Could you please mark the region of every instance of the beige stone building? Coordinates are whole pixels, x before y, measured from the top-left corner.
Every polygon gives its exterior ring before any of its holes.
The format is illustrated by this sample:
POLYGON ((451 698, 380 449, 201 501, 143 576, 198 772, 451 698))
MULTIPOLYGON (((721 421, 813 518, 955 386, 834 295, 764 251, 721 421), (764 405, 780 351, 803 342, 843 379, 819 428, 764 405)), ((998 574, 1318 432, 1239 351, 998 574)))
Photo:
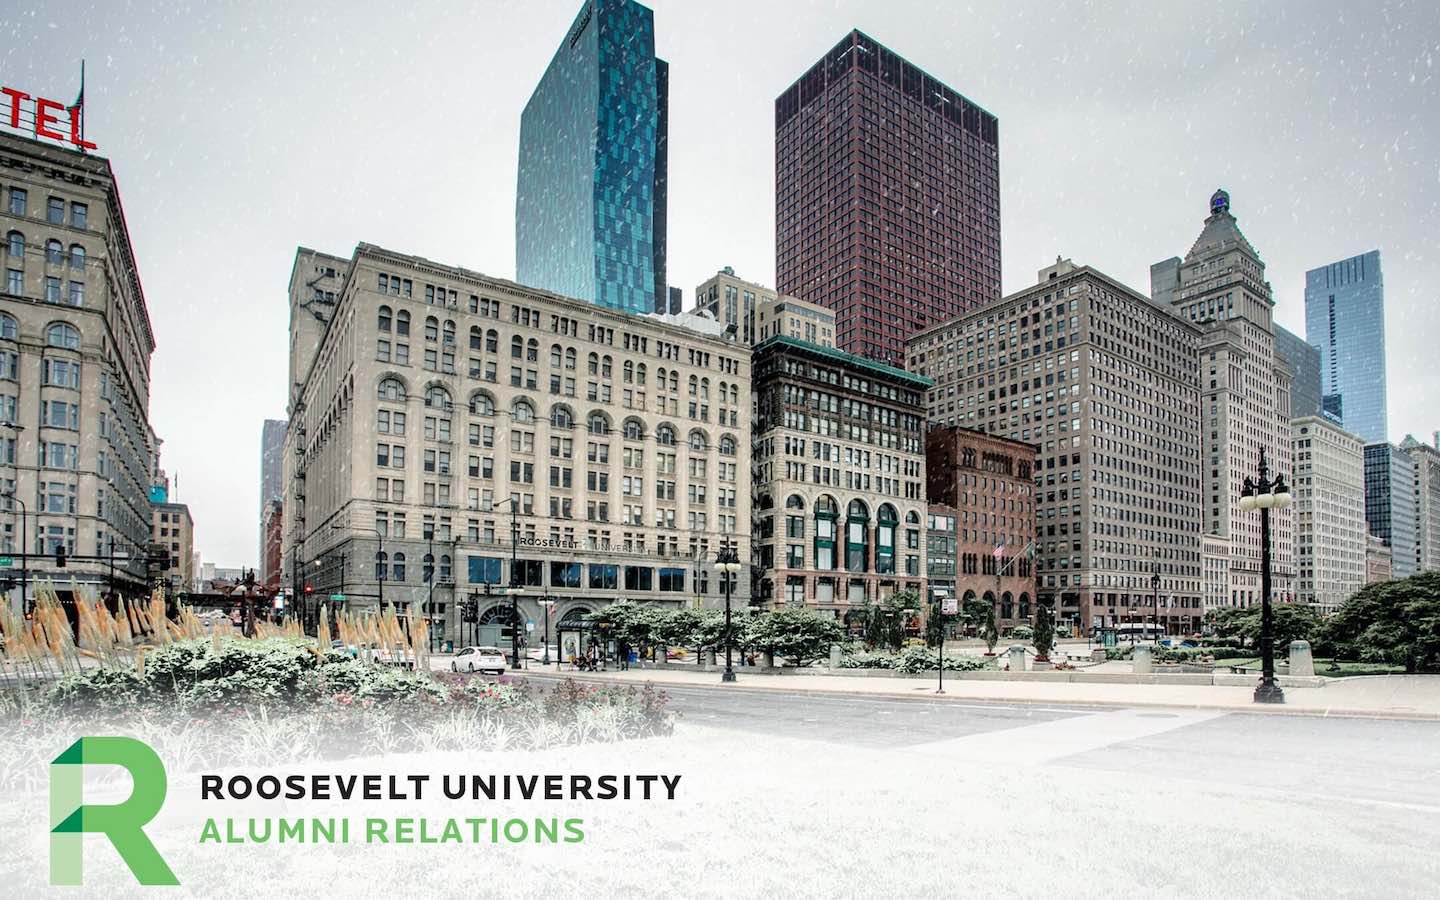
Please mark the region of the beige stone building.
POLYGON ((189 592, 196 579, 193 567, 194 549, 194 522, 187 505, 180 503, 164 503, 152 505, 152 550, 160 551, 172 561, 171 568, 160 572, 161 579, 168 583, 175 592, 189 592))
POLYGON ((724 327, 732 328, 736 340, 749 344, 756 344, 768 338, 782 335, 826 347, 835 347, 836 324, 834 313, 825 307, 781 294, 770 288, 738 278, 730 267, 726 267, 696 288, 696 308, 707 313, 724 327))
MULTIPOLYGON (((522 621, 534 623, 533 644, 545 627, 541 600, 556 601, 548 626, 620 599, 713 606, 723 602, 713 557, 726 544, 750 561, 750 502, 744 455, 750 443, 750 363, 748 350, 735 342, 362 243, 348 260, 300 249, 290 281, 293 383, 286 448, 285 561, 288 585, 312 585, 317 596, 344 595, 351 607, 374 607, 378 600, 429 613, 443 636, 466 641, 460 604, 475 602, 480 634, 509 643, 510 627, 504 588, 517 581, 522 621), (513 510, 519 541, 510 539, 513 510)), ((742 606, 749 600, 749 575, 741 575, 735 599, 742 606)))
POLYGON ((912 587, 924 601, 926 568, 924 530, 927 515, 923 395, 930 383, 925 377, 784 335, 768 338, 754 349, 755 435, 752 458, 755 500, 754 540, 757 548, 757 603, 800 603, 841 617, 851 608, 912 587))
MULTIPOLYGON (((1221 189, 1211 199, 1211 214, 1185 259, 1174 257, 1151 266, 1152 297, 1204 331, 1200 351, 1202 467, 1204 533, 1225 539, 1230 560, 1225 605, 1247 606, 1261 601, 1260 513, 1241 511, 1238 502, 1245 478, 1256 476, 1262 449, 1271 475, 1293 476, 1290 424, 1291 366, 1275 346, 1272 291, 1265 277, 1265 265, 1230 213, 1230 196, 1221 189)), ((1272 598, 1278 601, 1295 600, 1294 506, 1271 512, 1272 598)))
POLYGON ((4 279, 0 286, 0 546, 5 554, 29 553, 29 579, 52 578, 63 595, 72 580, 106 590, 113 547, 115 587, 132 596, 144 590, 152 518, 148 493, 157 441, 149 423, 150 361, 155 342, 113 172, 107 159, 9 134, 0 134, 0 232, 4 237, 4 279), (71 559, 58 570, 53 556, 62 547, 71 559))
POLYGON ((1063 622, 1079 621, 1083 627, 1149 622, 1156 613, 1171 633, 1198 630, 1202 611, 1198 353, 1201 330, 1126 286, 1089 267, 1061 260, 1038 273, 1038 284, 917 334, 907 341, 907 369, 935 380, 926 397, 931 425, 956 425, 1035 445, 1036 595, 1063 622))
POLYGON ((1367 532, 1365 515, 1364 442, 1324 417, 1312 416, 1294 420, 1291 424, 1295 470, 1292 489, 1295 499, 1296 533, 1296 600, 1314 606, 1317 611, 1328 616, 1365 584, 1365 539, 1367 532))
POLYGON ((1415 541, 1413 549, 1416 573, 1440 569, 1440 453, 1435 446, 1424 444, 1408 434, 1399 446, 1415 462, 1414 495, 1416 516, 1415 541))
POLYGON ((1383 539, 1367 533, 1366 538, 1366 584, 1384 582, 1392 579, 1392 548, 1385 543, 1383 539))

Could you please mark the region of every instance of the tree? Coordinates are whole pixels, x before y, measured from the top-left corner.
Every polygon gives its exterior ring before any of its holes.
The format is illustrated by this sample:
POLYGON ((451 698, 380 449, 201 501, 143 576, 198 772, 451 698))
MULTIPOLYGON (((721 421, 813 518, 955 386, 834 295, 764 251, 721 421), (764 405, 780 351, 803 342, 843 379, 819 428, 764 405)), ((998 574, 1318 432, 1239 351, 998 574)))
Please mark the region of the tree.
POLYGON ((701 626, 704 614, 693 608, 684 607, 660 612, 656 617, 652 630, 652 638, 658 643, 670 647, 684 647, 695 646, 697 633, 701 626))
MULTIPOLYGON (((1272 603, 1275 648, 1282 650, 1295 640, 1316 640, 1320 627, 1320 618, 1312 606, 1298 603, 1272 603)), ((1257 647, 1261 628, 1262 608, 1259 604, 1248 607, 1226 607, 1212 611, 1207 617, 1212 628, 1219 637, 1234 638, 1251 647, 1257 647)))
POLYGON ((787 606, 751 618, 745 623, 746 643, 791 660, 798 667, 806 666, 827 656, 831 645, 844 639, 844 630, 836 619, 830 616, 823 616, 798 606, 787 606))
POLYGON ((1038 603, 1035 615, 1033 641, 1037 654, 1037 658, 1041 660, 1048 660, 1048 655, 1054 644, 1054 630, 1053 617, 1049 606, 1038 603))
POLYGON ((987 654, 993 655, 995 647, 999 639, 999 634, 995 617, 994 604, 986 604, 985 617, 982 635, 987 647, 987 654))
POLYGON ((1440 571, 1429 571, 1405 579, 1367 585, 1345 602, 1338 611, 1325 621, 1321 639, 1333 647, 1336 657, 1403 665, 1407 673, 1440 671, 1440 571))
POLYGON ((945 621, 946 617, 943 611, 943 601, 937 596, 931 604, 925 625, 925 638, 927 647, 935 648, 943 645, 945 621))

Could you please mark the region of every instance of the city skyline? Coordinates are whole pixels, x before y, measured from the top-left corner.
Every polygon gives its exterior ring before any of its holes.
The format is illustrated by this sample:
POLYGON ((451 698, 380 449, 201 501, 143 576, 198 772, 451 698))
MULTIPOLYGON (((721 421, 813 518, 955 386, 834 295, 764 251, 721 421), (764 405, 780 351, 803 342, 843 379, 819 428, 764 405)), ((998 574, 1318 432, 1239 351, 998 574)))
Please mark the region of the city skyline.
MULTIPOLYGON (((922 4, 817 4, 806 10, 804 38, 769 6, 734 4, 719 13, 655 1, 656 52, 671 61, 669 281, 687 291, 724 265, 773 287, 773 99, 795 79, 797 61, 818 59, 840 34, 857 27, 994 111, 1006 124, 1001 181, 1003 293, 1015 292, 1057 253, 1094 263, 1135 289, 1145 286, 1147 266, 1192 239, 1196 200, 1223 185, 1245 211, 1246 232, 1263 251, 1281 325, 1303 334, 1304 272, 1322 260, 1347 258, 1377 246, 1386 256, 1391 441, 1435 431, 1423 398, 1440 386, 1440 377, 1425 365, 1424 338, 1436 332, 1437 316, 1423 292, 1440 274, 1433 238, 1440 215, 1433 161, 1440 138, 1430 51, 1435 29, 1414 10, 1346 10, 1352 41, 1337 50, 1323 37, 1336 5, 1278 4, 1260 14, 1221 4, 1208 19, 1206 41, 1191 40, 1193 23, 1180 6, 1109 15, 1078 5, 1037 12, 938 10, 922 4), (1125 60, 1090 51, 1121 28, 1144 32, 1148 40, 1125 60), (715 45, 749 48, 744 68, 713 52, 715 45), (1032 65, 1036 47, 1057 48, 1050 72, 1032 65), (1351 189, 1341 197, 1317 187, 1343 175, 1351 189), (1223 126, 1225 142, 1198 139, 1223 126)), ((43 19, 4 22, 15 39, 6 81, 44 95, 73 95, 80 57, 87 57, 87 135, 116 167, 156 333, 152 422, 164 442, 160 465, 183 477, 204 558, 253 566, 256 521, 226 521, 226 510, 259 508, 252 435, 261 420, 285 412, 285 278, 299 242, 344 253, 365 240, 452 261, 502 278, 512 274, 515 158, 521 107, 555 49, 555 21, 570 21, 576 5, 570 0, 478 15, 330 15, 324 6, 283 23, 215 9, 192 11, 181 33, 168 3, 125 13, 58 3, 46 10, 67 27, 52 30, 43 19), (286 64, 259 71, 252 64, 256 50, 279 55, 286 64), (430 66, 376 65, 405 59, 398 47, 410 48, 430 66), (323 140, 294 140, 296 129, 318 122, 323 140), (393 109, 436 125, 399 128, 393 109), (254 370, 243 388, 230 370, 241 363, 254 370), (216 365, 216 349, 234 353, 233 365, 216 365), (239 432, 246 440, 221 443, 216 434, 239 432), (465 51, 483 40, 487 54, 465 51)))

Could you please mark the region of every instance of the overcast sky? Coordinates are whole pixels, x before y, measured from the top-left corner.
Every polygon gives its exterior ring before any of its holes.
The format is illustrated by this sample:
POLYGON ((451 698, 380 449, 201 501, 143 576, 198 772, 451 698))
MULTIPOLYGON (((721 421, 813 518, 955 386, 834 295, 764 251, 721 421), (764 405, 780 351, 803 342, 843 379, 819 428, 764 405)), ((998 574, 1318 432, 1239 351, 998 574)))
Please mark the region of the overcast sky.
MULTIPOLYGON (((1281 323, 1302 335, 1305 270, 1378 247, 1383 255, 1387 310, 1391 438, 1440 429, 1435 343, 1440 317, 1440 18, 1434 0, 1415 2, 1007 2, 655 0, 658 54, 670 62, 670 278, 686 292, 725 264, 746 278, 773 284, 773 99, 849 30, 858 27, 999 117, 1004 291, 1019 290, 1059 254, 1096 267, 1147 293, 1149 263, 1186 252, 1199 232, 1212 190, 1226 187, 1240 225, 1267 263, 1281 323)), ((0 11, 4 84, 62 100, 75 96, 80 57, 87 61, 87 133, 118 174, 158 345, 153 361, 152 423, 164 441, 162 460, 196 519, 198 551, 221 566, 257 563, 260 422, 286 411, 287 277, 297 244, 346 255, 362 240, 508 278, 514 275, 513 219, 519 114, 581 0, 249 3, 5 1, 0 11)))

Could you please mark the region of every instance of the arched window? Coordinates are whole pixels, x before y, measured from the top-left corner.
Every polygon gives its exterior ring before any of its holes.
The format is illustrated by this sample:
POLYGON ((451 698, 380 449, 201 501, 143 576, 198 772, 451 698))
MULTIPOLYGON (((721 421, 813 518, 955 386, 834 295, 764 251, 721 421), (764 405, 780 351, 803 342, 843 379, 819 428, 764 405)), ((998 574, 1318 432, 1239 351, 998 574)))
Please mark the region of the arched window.
POLYGON ((599 375, 599 358, 598 354, 591 352, 587 358, 587 372, 591 375, 599 375))
POLYGON ((72 326, 67 323, 54 323, 47 328, 47 346, 65 349, 78 350, 80 345, 80 336, 78 331, 72 326))
POLYGON ((482 350, 483 344, 483 331, 477 326, 471 326, 469 330, 469 348, 477 352, 482 350))
POLYGON ((392 331, 393 312, 390 306, 386 305, 382 305, 378 307, 377 318, 377 327, 380 332, 388 333, 392 331))
POLYGON ((396 312, 395 323, 395 332, 397 336, 409 336, 410 332, 410 312, 403 310, 396 312))
POLYGON ((52 239, 46 242, 45 252, 47 264, 56 265, 62 265, 64 261, 64 255, 63 246, 60 241, 52 239))
POLYGON ((512 405, 511 414, 514 421, 518 423, 530 423, 534 421, 535 415, 534 407, 527 401, 523 399, 517 399, 512 405))
POLYGON ((591 435, 602 436, 607 436, 610 432, 610 419, 603 413, 597 411, 591 413, 588 418, 587 424, 588 430, 591 435))
POLYGON ((572 429, 574 425, 574 417, 572 412, 569 408, 562 404, 557 404, 552 408, 551 417, 551 425, 556 428, 563 429, 572 429))
POLYGON ((485 352, 493 354, 498 353, 498 332, 494 329, 490 329, 486 331, 485 352))
POLYGON ((451 583, 453 579, 452 557, 447 554, 442 554, 440 558, 440 569, 439 580, 443 583, 451 583))
POLYGON ((667 370, 663 367, 659 367, 657 370, 657 386, 659 390, 665 391, 667 383, 667 370))
POLYGON ((630 360, 626 360, 623 365, 622 372, 622 378, 624 383, 634 383, 634 363, 630 360))
POLYGON ((695 375, 690 375, 688 381, 688 394, 690 397, 694 397, 698 396, 698 390, 699 378, 695 375))
POLYGON ((404 581, 406 577, 405 565, 406 559, 404 552, 397 552, 393 554, 391 569, 392 576, 391 580, 398 581, 404 581))
POLYGON ((798 494, 791 494, 786 499, 785 505, 786 509, 801 511, 803 512, 805 508, 805 500, 798 494))
POLYGON ((868 509, 864 502, 854 498, 847 507, 846 570, 854 572, 863 572, 867 570, 868 562, 868 552, 869 522, 868 509))
POLYGON ((11 340, 18 340, 18 327, 17 322, 11 315, 0 313, 0 339, 11 340))
POLYGON ((470 410, 472 414, 484 416, 493 416, 495 411, 494 400, 488 392, 481 390, 472 394, 470 401, 470 410))
POLYGON ((896 510, 891 504, 885 503, 880 506, 877 512, 877 538, 875 564, 875 571, 880 574, 893 574, 895 570, 895 543, 896 527, 898 522, 896 510))
POLYGON ((539 345, 538 340, 532 338, 527 341, 526 348, 526 360, 529 362, 538 362, 538 351, 539 345))
POLYGON ((814 546, 815 568, 823 570, 832 570, 837 567, 836 538, 838 508, 834 499, 826 494, 816 499, 814 506, 815 533, 814 546))
POLYGON ((689 436, 689 450, 696 452, 703 452, 707 449, 706 440, 704 433, 698 430, 693 430, 689 436))
POLYGON ((638 385, 643 386, 646 384, 647 372, 647 366, 644 362, 638 363, 636 377, 638 385))
POLYGON ((83 246, 76 244, 72 244, 69 249, 69 263, 71 268, 77 270, 83 270, 86 258, 86 252, 83 246))
POLYGON ((678 393, 679 387, 679 382, 678 371, 672 369, 669 374, 669 390, 673 393, 678 393))
POLYGON ((25 242, 24 235, 18 231, 10 231, 7 236, 7 255, 12 258, 17 259, 23 259, 25 248, 25 242))
POLYGON ((773 498, 768 492, 760 494, 755 504, 755 508, 762 511, 773 509, 773 498))
POLYGON ((479 626, 499 626, 499 634, 502 642, 510 640, 512 636, 512 615, 511 608, 507 605, 497 605, 491 607, 479 616, 478 622, 479 626))
POLYGON ((611 356, 607 355, 602 358, 601 375, 606 378, 612 377, 613 362, 611 356))
POLYGON ((550 350, 549 363, 552 368, 560 368, 562 364, 562 348, 557 344, 552 344, 550 350))
POLYGON ((630 418, 625 421, 623 427, 623 435, 624 439, 629 440, 640 441, 644 439, 644 430, 643 425, 638 419, 630 418))
POLYGON ((386 376, 379 382, 377 394, 379 399, 395 402, 403 402, 406 398, 406 390, 402 381, 394 376, 386 376))
POLYGON ((575 371, 577 364, 577 354, 575 348, 566 348, 565 353, 565 362, 564 366, 566 370, 575 371))
POLYGON ((382 581, 387 580, 388 554, 378 551, 375 555, 375 577, 377 581, 382 581))
POLYGON ((1019 597, 1019 617, 1026 620, 1031 619, 1031 603, 1028 593, 1021 593, 1019 597))
POLYGON ((663 446, 674 446, 676 442, 676 434, 674 428, 667 424, 662 424, 657 428, 656 433, 657 443, 663 446))
POLYGON ((427 583, 433 582, 435 572, 434 559, 433 554, 427 553, 422 557, 422 582, 427 583))
POLYGON ((722 455, 731 456, 735 456, 737 448, 736 441, 733 436, 727 434, 722 436, 719 443, 719 450, 722 455))
POLYGON ((426 390, 425 401, 425 407, 448 411, 452 408, 451 396, 445 388, 439 385, 432 385, 426 390))
POLYGON ((428 342, 434 342, 438 341, 439 335, 439 322, 437 318, 433 316, 427 316, 424 325, 424 339, 428 342))
POLYGON ((512 336, 511 347, 511 355, 513 359, 521 359, 524 354, 524 339, 518 335, 512 336))
POLYGON ((920 524, 920 516, 916 511, 912 510, 906 513, 906 523, 912 525, 916 525, 920 524))
POLYGON ((710 380, 707 378, 701 378, 700 386, 701 388, 701 399, 707 402, 710 398, 710 380))
POLYGON ((442 344, 453 346, 456 342, 456 326, 453 321, 448 319, 443 323, 442 330, 442 344))

